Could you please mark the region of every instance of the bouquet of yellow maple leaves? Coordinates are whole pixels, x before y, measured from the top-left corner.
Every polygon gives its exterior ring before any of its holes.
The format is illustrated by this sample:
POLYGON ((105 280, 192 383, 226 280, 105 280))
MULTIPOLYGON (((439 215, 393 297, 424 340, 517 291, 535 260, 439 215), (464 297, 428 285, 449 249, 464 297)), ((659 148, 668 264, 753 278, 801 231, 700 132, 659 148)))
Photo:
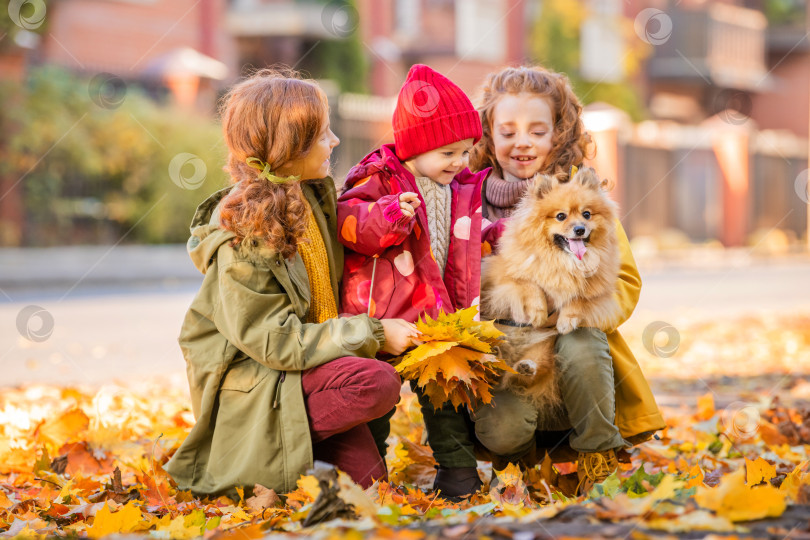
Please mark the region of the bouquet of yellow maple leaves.
POLYGON ((476 321, 477 305, 449 314, 442 312, 435 320, 426 315, 423 321, 421 317, 416 324, 423 343, 407 353, 395 368, 404 378, 415 381, 428 397, 435 408, 439 408, 448 401, 457 409, 461 405, 471 405, 474 398, 489 404, 492 398, 490 391, 492 383, 505 371, 513 372, 509 366, 492 354, 492 349, 503 335, 494 325, 492 321, 476 321))

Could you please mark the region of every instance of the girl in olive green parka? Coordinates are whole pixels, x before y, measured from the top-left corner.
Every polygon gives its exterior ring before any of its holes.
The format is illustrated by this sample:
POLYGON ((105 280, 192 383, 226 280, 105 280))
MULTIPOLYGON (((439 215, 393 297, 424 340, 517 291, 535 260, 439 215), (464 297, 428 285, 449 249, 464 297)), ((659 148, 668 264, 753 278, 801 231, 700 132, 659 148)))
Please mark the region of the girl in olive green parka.
POLYGON ((399 398, 400 378, 391 366, 374 358, 378 350, 400 355, 417 338, 414 326, 401 320, 376 320, 365 315, 337 318, 337 293, 343 267, 342 247, 336 240, 336 192, 329 171, 329 156, 339 141, 330 130, 326 96, 314 82, 263 69, 234 87, 225 98, 222 119, 232 186, 215 193, 199 206, 193 220, 188 247, 192 260, 205 277, 183 323, 179 341, 185 358, 196 424, 165 468, 180 487, 201 494, 233 493, 235 487, 261 485, 283 493, 295 488, 297 478, 311 466, 314 458, 334 463, 364 487, 387 473, 366 422, 387 413, 399 398))

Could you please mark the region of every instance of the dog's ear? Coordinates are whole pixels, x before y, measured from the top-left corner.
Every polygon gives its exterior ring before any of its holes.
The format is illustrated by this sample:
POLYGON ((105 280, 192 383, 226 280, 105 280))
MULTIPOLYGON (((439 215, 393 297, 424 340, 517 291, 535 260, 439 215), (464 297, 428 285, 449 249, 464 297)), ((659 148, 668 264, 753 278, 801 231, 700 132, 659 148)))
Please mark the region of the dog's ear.
POLYGON ((584 187, 598 191, 602 188, 603 182, 598 176, 595 170, 589 167, 582 167, 574 174, 574 180, 580 183, 584 187))
POLYGON ((553 188, 556 185, 557 181, 555 177, 550 175, 539 175, 534 179, 533 192, 538 199, 544 198, 553 188))

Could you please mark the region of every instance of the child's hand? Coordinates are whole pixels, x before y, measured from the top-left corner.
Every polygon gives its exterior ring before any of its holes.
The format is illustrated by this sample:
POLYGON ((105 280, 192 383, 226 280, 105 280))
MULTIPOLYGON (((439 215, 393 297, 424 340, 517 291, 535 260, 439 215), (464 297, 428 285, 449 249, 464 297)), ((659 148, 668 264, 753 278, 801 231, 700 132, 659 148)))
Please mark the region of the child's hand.
POLYGON ((411 346, 421 344, 417 339, 419 333, 414 324, 408 322, 402 319, 381 319, 385 335, 385 342, 381 351, 394 355, 399 355, 411 346))
POLYGON ((406 217, 410 218, 414 216, 416 210, 421 204, 417 193, 411 192, 404 192, 399 195, 400 210, 406 217))

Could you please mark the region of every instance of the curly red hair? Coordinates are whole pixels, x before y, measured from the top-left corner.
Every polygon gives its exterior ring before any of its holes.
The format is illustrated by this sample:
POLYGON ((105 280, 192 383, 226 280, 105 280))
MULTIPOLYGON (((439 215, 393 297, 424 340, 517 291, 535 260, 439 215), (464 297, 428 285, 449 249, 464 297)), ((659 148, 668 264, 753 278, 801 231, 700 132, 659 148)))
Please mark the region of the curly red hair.
POLYGON ((262 69, 233 87, 223 98, 221 114, 225 142, 229 153, 226 169, 236 187, 223 199, 220 209, 221 227, 236 233, 235 245, 245 241, 265 241, 286 259, 294 256, 297 251, 297 244, 304 236, 307 227, 308 207, 299 182, 274 184, 259 176, 261 172, 245 163, 248 158, 255 157, 268 163, 271 170, 288 169, 307 154, 321 129, 328 109, 327 97, 314 81, 300 79, 293 70, 262 69))
POLYGON ((585 130, 581 119, 582 107, 566 76, 537 66, 506 67, 498 72, 489 74, 482 88, 481 104, 478 108, 481 117, 483 134, 481 139, 474 148, 470 160, 470 170, 477 171, 490 167, 502 177, 503 171, 496 159, 492 134, 494 109, 500 99, 503 95, 526 93, 547 98, 552 110, 554 126, 552 149, 546 158, 541 172, 545 174, 561 174, 567 177, 572 165, 580 166, 585 157, 592 157, 595 152, 595 147, 590 136, 585 130))

